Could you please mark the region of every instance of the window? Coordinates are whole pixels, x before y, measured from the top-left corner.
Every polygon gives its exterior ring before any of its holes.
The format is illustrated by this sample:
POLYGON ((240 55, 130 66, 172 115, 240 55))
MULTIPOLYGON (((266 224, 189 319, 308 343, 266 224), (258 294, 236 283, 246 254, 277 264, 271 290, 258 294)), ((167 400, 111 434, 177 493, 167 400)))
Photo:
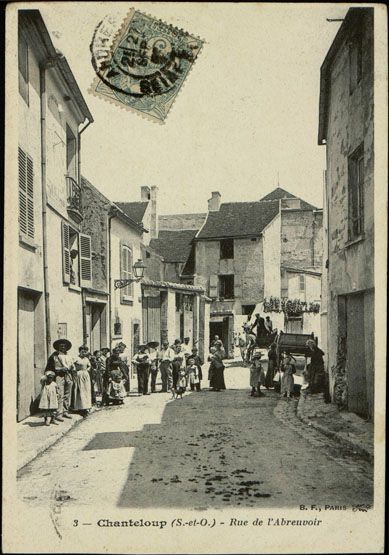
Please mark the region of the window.
MULTIPOLYGON (((129 279, 133 277, 133 262, 132 251, 127 245, 122 245, 121 250, 121 279, 129 279)), ((128 297, 133 297, 133 285, 132 283, 121 289, 122 300, 128 297)))
POLYGON ((223 299, 233 299, 234 297, 234 275, 222 275, 220 276, 219 277, 219 297, 223 299))
POLYGON ((362 76, 362 32, 357 32, 353 37, 351 41, 349 46, 350 66, 350 94, 354 91, 358 84, 361 80, 362 76))
POLYGON ((19 185, 19 226, 20 232, 30 238, 34 238, 34 182, 33 161, 19 146, 18 155, 19 185))
POLYGON ((358 238, 363 233, 364 223, 364 192, 363 188, 364 182, 364 161, 363 144, 349 157, 348 166, 349 173, 348 178, 348 200, 349 206, 348 210, 349 224, 349 239, 352 240, 358 238))
POLYGON ((305 276, 304 274, 300 274, 299 277, 299 289, 301 293, 305 292, 305 276))
POLYGON ((175 301, 176 311, 179 312, 182 310, 183 306, 183 299, 182 294, 178 293, 176 293, 175 296, 175 301))
POLYGON ((28 46, 26 41, 22 35, 21 30, 19 25, 18 40, 18 70, 19 92, 27 104, 29 103, 29 88, 28 84, 29 80, 28 49, 28 46))
POLYGON ((254 304, 252 305, 242 305, 242 315, 245 315, 251 317, 255 309, 256 304, 255 306, 254 304))
POLYGON ((148 260, 151 256, 150 252, 148 251, 146 251, 146 257, 148 260))
POLYGON ((233 259, 234 257, 234 243, 233 239, 225 239, 220 241, 220 258, 223 259, 233 259))
POLYGON ((79 233, 66 222, 62 222, 62 246, 63 268, 63 280, 65 284, 69 284, 76 287, 91 287, 92 283, 92 263, 91 238, 87 235, 79 233))

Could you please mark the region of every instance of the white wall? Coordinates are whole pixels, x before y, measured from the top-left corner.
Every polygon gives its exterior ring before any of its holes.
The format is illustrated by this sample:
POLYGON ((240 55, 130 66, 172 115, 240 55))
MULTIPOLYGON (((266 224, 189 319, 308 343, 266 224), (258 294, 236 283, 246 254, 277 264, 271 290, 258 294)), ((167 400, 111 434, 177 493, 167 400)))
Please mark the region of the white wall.
POLYGON ((278 214, 265 229, 263 233, 263 253, 264 275, 264 298, 272 296, 280 296, 281 292, 281 274, 280 270, 281 254, 281 218, 278 214))
POLYGON ((139 320, 142 338, 142 317, 141 284, 135 282, 133 285, 133 295, 130 302, 121 299, 121 289, 114 290, 114 279, 121 279, 121 242, 128 246, 132 249, 133 264, 141 257, 141 235, 117 218, 113 218, 111 222, 111 320, 112 342, 113 346, 118 342, 122 341, 126 344, 130 354, 133 352, 132 345, 133 340, 132 336, 134 320, 139 320), (114 335, 114 325, 116 315, 120 318, 122 325, 122 333, 119 337, 114 335))

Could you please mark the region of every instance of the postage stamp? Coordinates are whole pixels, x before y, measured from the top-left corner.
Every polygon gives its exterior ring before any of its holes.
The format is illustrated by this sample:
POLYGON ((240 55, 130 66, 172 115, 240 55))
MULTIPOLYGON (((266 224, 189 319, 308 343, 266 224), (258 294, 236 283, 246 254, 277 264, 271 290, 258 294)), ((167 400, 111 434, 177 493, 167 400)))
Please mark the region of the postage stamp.
POLYGON ((164 121, 203 45, 202 40, 178 28, 133 9, 119 28, 114 16, 107 16, 97 26, 90 46, 92 57, 92 63, 96 73, 96 77, 89 91, 95 95, 147 116, 154 120, 164 121))

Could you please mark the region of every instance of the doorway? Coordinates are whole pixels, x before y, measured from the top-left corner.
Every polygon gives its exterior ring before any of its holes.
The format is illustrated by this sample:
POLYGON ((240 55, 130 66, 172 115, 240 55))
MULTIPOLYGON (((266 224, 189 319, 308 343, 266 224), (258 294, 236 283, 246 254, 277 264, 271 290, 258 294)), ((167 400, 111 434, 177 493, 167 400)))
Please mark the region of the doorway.
POLYGON ((35 394, 34 379, 35 357, 35 314, 36 300, 35 295, 23 291, 19 291, 18 296, 18 343, 17 356, 18 360, 17 371, 17 421, 21 421, 32 413, 35 394))
POLYGON ((346 365, 348 389, 348 410, 366 418, 368 415, 367 390, 366 375, 365 352, 364 315, 364 294, 356 294, 346 296, 346 328, 347 360, 346 365))
POLYGON ((229 324, 230 318, 225 316, 223 319, 219 319, 216 321, 210 321, 210 346, 214 340, 215 335, 218 335, 223 344, 226 355, 228 358, 230 355, 230 348, 232 328, 229 324))
POLYGON ((100 303, 92 303, 88 302, 86 306, 86 332, 88 336, 87 343, 89 349, 91 353, 104 347, 106 347, 107 338, 106 327, 106 304, 100 303))

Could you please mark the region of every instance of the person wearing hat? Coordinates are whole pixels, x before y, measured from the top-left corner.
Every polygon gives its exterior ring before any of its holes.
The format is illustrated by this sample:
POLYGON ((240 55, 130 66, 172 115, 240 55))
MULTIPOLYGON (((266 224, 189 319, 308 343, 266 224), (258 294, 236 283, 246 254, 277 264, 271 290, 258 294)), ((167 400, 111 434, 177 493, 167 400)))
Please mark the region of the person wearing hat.
POLYGON ((138 393, 141 395, 149 395, 148 389, 148 385, 150 373, 150 358, 147 349, 147 345, 138 345, 138 352, 131 361, 136 366, 138 383, 138 393))
POLYGON ((45 370, 45 374, 50 371, 55 373, 55 379, 58 390, 58 407, 55 418, 59 421, 64 421, 63 418, 72 418, 69 412, 71 396, 73 386, 72 371, 74 371, 73 357, 71 357, 68 353, 72 346, 71 342, 66 339, 59 339, 53 342, 53 347, 55 350, 48 359, 45 370))
POLYGON ((261 384, 264 384, 265 380, 265 376, 263 368, 261 362, 262 353, 259 351, 254 351, 252 358, 252 363, 250 369, 250 381, 251 391, 250 395, 254 397, 255 396, 261 397, 264 396, 260 389, 261 384))
POLYGON ((149 354, 150 364, 151 386, 151 393, 155 393, 156 387, 156 383, 158 372, 158 353, 157 348, 159 347, 159 343, 155 341, 150 341, 152 342, 147 343, 147 346, 149 354))
POLYGON ((174 350, 169 346, 169 342, 166 338, 162 343, 162 347, 158 354, 158 358, 160 362, 160 367, 162 383, 162 392, 171 391, 173 383, 172 376, 172 363, 174 359, 176 354, 174 350))
POLYGON ((128 395, 130 390, 130 381, 129 360, 130 360, 128 351, 127 346, 124 342, 120 341, 116 346, 120 358, 122 362, 121 366, 121 370, 126 380, 125 385, 126 390, 128 395))
POLYGON ((181 345, 181 352, 184 357, 186 362, 187 362, 190 355, 191 355, 192 351, 189 345, 190 339, 189 337, 185 337, 184 340, 184 341, 181 345))

